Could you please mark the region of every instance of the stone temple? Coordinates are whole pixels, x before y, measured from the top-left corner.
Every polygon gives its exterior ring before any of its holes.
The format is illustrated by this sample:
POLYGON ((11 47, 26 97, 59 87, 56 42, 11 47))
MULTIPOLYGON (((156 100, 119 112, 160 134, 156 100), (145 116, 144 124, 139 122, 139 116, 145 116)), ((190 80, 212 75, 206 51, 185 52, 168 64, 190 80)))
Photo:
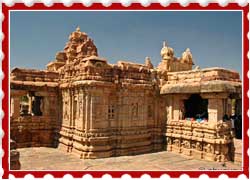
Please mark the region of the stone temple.
POLYGON ((145 64, 141 64, 124 61, 119 61, 115 64, 109 64, 107 60, 98 56, 97 48, 92 39, 78 28, 70 36, 63 51, 57 53, 54 60, 49 63, 46 70, 42 70, 15 68, 10 73, 10 98, 11 102, 10 121, 10 138, 17 144, 10 147, 55 147, 67 152, 76 154, 81 158, 101 158, 115 156, 131 155, 161 151, 171 151, 195 158, 221 162, 234 160, 234 145, 233 140, 234 136, 231 130, 231 121, 222 120, 233 113, 241 115, 241 107, 242 85, 239 74, 234 71, 216 67, 201 69, 199 67, 193 68, 194 63, 190 49, 186 49, 180 58, 175 57, 174 50, 165 43, 160 52, 162 59, 157 67, 153 67, 149 57, 145 58, 145 64))

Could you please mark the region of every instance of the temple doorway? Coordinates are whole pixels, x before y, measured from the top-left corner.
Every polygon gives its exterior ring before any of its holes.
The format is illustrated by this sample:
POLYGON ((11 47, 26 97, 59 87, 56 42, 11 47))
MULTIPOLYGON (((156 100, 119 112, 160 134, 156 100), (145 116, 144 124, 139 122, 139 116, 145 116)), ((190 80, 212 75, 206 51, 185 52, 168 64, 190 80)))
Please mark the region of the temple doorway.
POLYGON ((202 99, 202 97, 198 94, 192 94, 188 99, 184 101, 185 113, 185 118, 193 118, 197 119, 200 118, 204 118, 208 119, 208 100, 206 99, 202 99))

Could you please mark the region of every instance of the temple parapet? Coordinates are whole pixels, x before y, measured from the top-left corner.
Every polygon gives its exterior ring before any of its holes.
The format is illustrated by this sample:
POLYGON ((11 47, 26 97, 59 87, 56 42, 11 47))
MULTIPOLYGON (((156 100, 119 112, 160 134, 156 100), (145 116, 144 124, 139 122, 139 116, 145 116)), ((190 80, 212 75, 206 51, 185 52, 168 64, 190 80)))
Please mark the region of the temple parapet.
POLYGON ((179 153, 188 156, 198 159, 202 159, 219 162, 232 161, 234 160, 234 150, 233 136, 231 132, 231 124, 228 122, 220 122, 216 124, 206 123, 201 123, 186 121, 172 121, 167 124, 166 131, 166 140, 167 144, 166 145, 167 151, 179 153))
POLYGON ((25 89, 25 88, 30 90, 29 87, 37 87, 44 88, 44 86, 51 87, 57 87, 58 85, 59 78, 59 74, 55 72, 51 72, 44 70, 24 69, 19 68, 15 68, 11 71, 10 78, 10 83, 11 89, 25 89))

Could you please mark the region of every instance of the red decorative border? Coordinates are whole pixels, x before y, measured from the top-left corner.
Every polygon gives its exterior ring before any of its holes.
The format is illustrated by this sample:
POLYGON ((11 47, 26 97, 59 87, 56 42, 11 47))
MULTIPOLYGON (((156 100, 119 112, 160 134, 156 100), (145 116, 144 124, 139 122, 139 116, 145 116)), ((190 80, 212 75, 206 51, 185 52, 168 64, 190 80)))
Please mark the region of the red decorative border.
POLYGON ((49 7, 46 6, 42 3, 35 3, 32 7, 28 7, 21 3, 16 3, 13 7, 8 7, 4 3, 2 7, 4 18, 2 25, 3 29, 4 37, 2 45, 4 56, 2 63, 2 67, 4 75, 4 78, 2 82, 3 86, 2 86, 4 94, 2 105, 5 116, 4 115, 2 126, 5 134, 2 140, 4 155, 2 161, 2 166, 4 170, 3 178, 7 179, 10 173, 16 177, 23 177, 28 174, 31 174, 38 178, 44 177, 46 174, 50 174, 57 178, 63 177, 66 174, 70 174, 76 178, 81 178, 84 174, 89 174, 97 178, 101 177, 105 174, 109 174, 114 178, 118 178, 125 174, 128 174, 135 178, 139 178, 144 174, 148 174, 153 178, 157 178, 164 174, 167 174, 171 177, 176 178, 183 174, 187 174, 191 177, 198 177, 202 174, 206 174, 210 177, 217 177, 222 174, 226 174, 230 177, 237 177, 241 174, 245 174, 249 179, 249 159, 247 152, 249 145, 249 138, 247 134, 249 126, 249 120, 247 114, 249 107, 249 100, 247 94, 249 87, 249 83, 247 75, 249 68, 249 64, 247 55, 249 48, 249 41, 247 37, 247 34, 249 30, 249 22, 247 18, 247 15, 249 11, 249 3, 246 7, 241 7, 236 3, 229 3, 225 8, 216 3, 211 3, 205 7, 200 6, 198 3, 190 3, 186 8, 177 3, 172 3, 166 7, 161 6, 159 3, 153 3, 147 7, 142 6, 140 3, 132 3, 128 8, 119 3, 112 3, 112 5, 108 7, 103 6, 101 3, 94 3, 89 8, 80 3, 76 3, 69 7, 65 7, 62 3, 56 3, 49 7), (9 30, 9 11, 13 10, 85 10, 95 10, 241 10, 243 13, 243 59, 243 66, 244 92, 243 90, 244 98, 244 110, 243 115, 244 119, 243 144, 244 149, 243 154, 244 155, 243 162, 243 171, 15 171, 9 170, 8 158, 9 146, 9 126, 8 128, 9 120, 8 116, 9 112, 8 108, 9 104, 9 86, 8 82, 9 70, 9 59, 8 55, 9 49, 9 36, 8 38, 9 30))

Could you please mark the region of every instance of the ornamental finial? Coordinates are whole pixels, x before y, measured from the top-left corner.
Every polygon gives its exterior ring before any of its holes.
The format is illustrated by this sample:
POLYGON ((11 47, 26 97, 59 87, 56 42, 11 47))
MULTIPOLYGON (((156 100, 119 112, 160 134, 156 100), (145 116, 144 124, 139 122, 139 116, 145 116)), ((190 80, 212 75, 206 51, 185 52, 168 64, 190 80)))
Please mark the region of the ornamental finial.
POLYGON ((167 47, 167 45, 166 41, 163 41, 163 47, 167 47))
POLYGON ((77 26, 76 31, 79 32, 80 32, 80 28, 81 27, 77 26))

